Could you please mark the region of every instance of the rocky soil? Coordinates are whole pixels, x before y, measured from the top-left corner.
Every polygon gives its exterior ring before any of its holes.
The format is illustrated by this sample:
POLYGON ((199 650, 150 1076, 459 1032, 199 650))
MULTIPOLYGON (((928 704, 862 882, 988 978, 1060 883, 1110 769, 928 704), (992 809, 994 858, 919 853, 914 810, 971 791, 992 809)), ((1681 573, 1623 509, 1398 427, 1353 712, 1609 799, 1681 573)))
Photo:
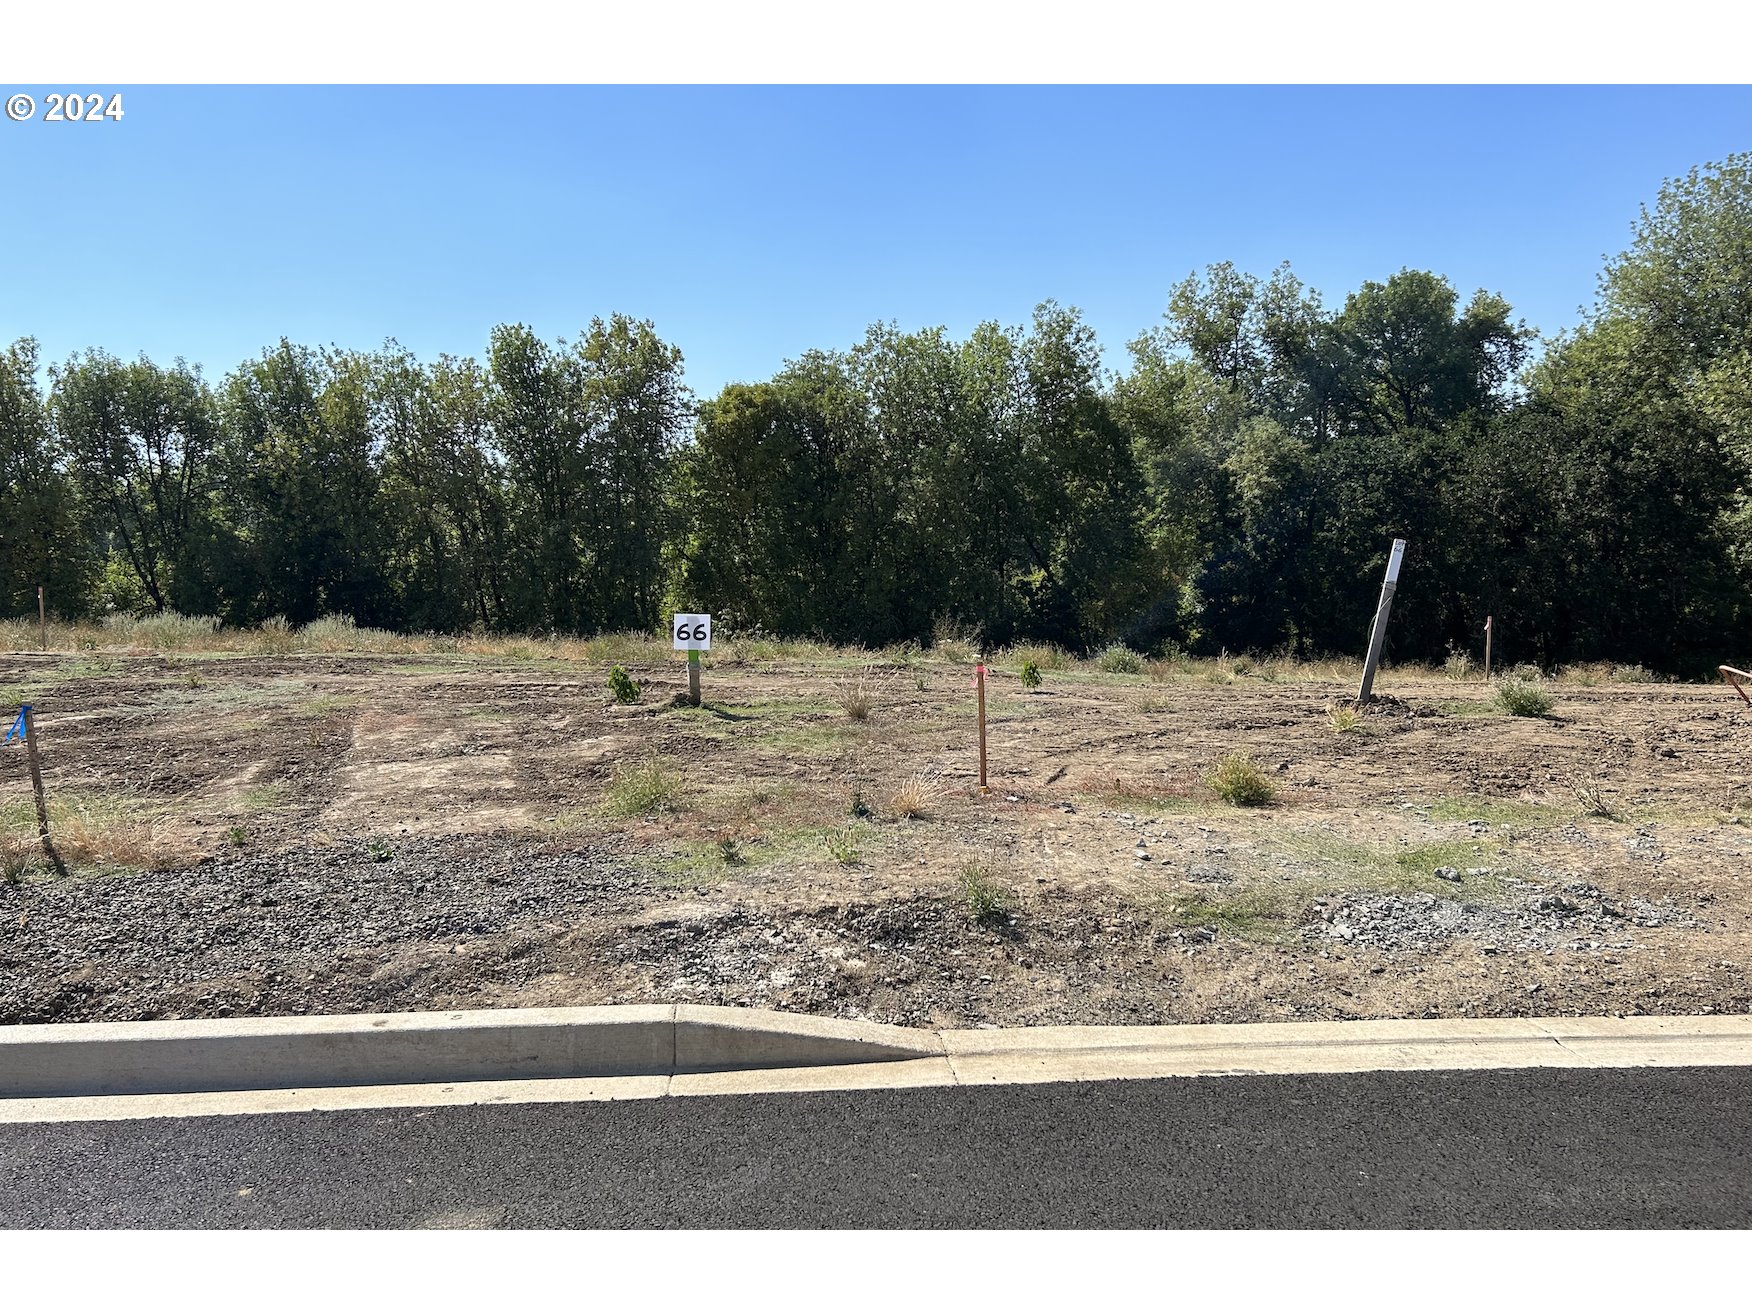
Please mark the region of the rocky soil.
MULTIPOLYGON (((770 665, 708 672, 714 705, 692 712, 668 704, 680 672, 653 667, 643 705, 613 706, 596 672, 345 659, 63 662, 14 659, 8 676, 37 700, 51 797, 96 802, 150 832, 157 869, 93 862, 63 881, 36 870, 0 887, 0 1023, 675 1001, 740 1004, 939 1026, 1280 1020, 1358 1017, 1752 1011, 1752 785, 1746 766, 1752 723, 1709 687, 1636 687, 1561 691, 1556 716, 1533 721, 1487 715, 1477 691, 1431 679, 1382 700, 1363 733, 1337 734, 1325 711, 1344 691, 1318 684, 1051 677, 1038 696, 995 677, 991 705, 993 794, 975 792, 963 671, 945 665, 886 675, 870 720, 853 724, 828 696, 845 672, 770 665), (1250 750, 1279 790, 1270 808, 1227 808, 1200 783, 1217 755, 1250 750), (617 819, 604 803, 616 771, 657 762, 682 782, 675 797, 649 814, 617 819), (925 813, 903 819, 889 800, 908 781, 925 791, 925 813), (1578 808, 1572 782, 1590 780, 1613 815, 1578 808)), ((18 756, 0 757, 0 788, 29 839, 28 783, 18 756)))

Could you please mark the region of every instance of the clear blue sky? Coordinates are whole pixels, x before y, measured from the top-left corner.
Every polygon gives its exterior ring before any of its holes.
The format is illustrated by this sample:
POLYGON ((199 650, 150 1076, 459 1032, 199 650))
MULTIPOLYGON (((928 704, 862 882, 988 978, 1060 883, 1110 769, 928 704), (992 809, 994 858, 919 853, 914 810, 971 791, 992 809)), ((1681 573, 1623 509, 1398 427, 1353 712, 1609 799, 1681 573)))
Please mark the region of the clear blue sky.
POLYGON ((1574 324, 1607 254, 1624 248, 1640 202, 1652 201, 1662 178, 1752 146, 1752 88, 124 88, 121 123, 43 123, 43 87, 8 88, 37 96, 35 120, 0 123, 0 341, 35 335, 50 362, 86 346, 200 362, 214 379, 278 339, 370 349, 392 336, 421 356, 482 353, 492 324, 520 320, 552 339, 618 309, 650 320, 686 354, 688 383, 707 395, 729 380, 762 378, 808 347, 848 347, 877 319, 964 332, 986 317, 1017 324, 1045 297, 1081 307, 1117 367, 1127 340, 1158 321, 1172 283, 1224 258, 1262 275, 1285 259, 1335 307, 1355 285, 1411 265, 1447 275, 1464 296, 1481 286, 1503 293, 1529 323, 1547 334, 1574 324))

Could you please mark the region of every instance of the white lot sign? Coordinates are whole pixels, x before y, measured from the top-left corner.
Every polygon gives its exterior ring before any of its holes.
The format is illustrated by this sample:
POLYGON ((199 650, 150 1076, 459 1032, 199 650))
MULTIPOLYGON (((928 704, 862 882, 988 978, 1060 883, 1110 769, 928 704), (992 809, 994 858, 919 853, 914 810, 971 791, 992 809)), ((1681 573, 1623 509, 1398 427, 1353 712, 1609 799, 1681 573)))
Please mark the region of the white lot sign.
POLYGON ((672 630, 674 650, 709 651, 711 647, 711 615, 693 614, 674 614, 672 630))

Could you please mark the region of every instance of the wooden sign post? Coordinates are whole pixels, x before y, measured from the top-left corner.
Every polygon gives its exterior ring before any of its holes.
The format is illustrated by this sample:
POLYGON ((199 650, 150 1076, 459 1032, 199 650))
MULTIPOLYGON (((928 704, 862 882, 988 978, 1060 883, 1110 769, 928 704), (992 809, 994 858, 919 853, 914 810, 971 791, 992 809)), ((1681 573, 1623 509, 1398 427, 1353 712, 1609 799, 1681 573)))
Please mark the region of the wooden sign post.
POLYGON ((672 620, 673 646, 675 650, 687 652, 689 679, 688 702, 697 708, 701 703, 701 652, 711 650, 711 618, 709 614, 674 614, 672 620))
POLYGON ((979 789, 981 794, 990 793, 987 781, 987 750, 985 686, 986 666, 983 662, 976 664, 977 705, 979 748, 979 789))
POLYGON ((39 612, 39 627, 40 647, 42 651, 47 651, 46 632, 46 609, 44 587, 39 585, 38 590, 39 612))
POLYGON ((1373 624, 1370 643, 1357 699, 1358 705, 1366 704, 1372 699, 1372 687, 1378 661, 1382 650, 1389 613, 1406 545, 1406 540, 1396 538, 1393 543, 1378 607, 1373 624))
POLYGON ((1490 679, 1492 652, 1492 617, 1487 614, 1484 630, 1485 645, 1484 650, 1484 679, 1488 683, 1490 679))

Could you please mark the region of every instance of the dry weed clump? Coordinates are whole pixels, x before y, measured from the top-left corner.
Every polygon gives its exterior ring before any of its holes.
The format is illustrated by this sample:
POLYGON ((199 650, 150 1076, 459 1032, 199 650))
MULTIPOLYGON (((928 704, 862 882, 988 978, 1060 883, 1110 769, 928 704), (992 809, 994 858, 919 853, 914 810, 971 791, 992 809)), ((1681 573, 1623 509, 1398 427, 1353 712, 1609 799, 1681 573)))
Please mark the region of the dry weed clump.
POLYGON ((928 816, 936 798, 936 792, 922 775, 913 775, 889 799, 889 810, 896 818, 905 820, 922 819, 928 816))
POLYGON ((1587 816, 1613 821, 1623 821, 1622 813, 1610 801, 1596 782, 1578 778, 1572 781, 1572 791, 1587 816))
MULTIPOLYGON (((138 800, 128 795, 68 792, 51 794, 48 805, 50 836, 58 856, 71 868, 114 867, 151 870, 179 866, 198 861, 200 853, 168 833, 162 821, 138 800)), ((30 869, 49 866, 41 847, 34 804, 28 797, 10 802, 0 813, 0 876, 17 881, 30 869)))
POLYGON ((875 707, 878 685, 873 668, 867 667, 852 679, 840 685, 837 691, 837 699, 846 716, 855 721, 866 721, 875 707))

